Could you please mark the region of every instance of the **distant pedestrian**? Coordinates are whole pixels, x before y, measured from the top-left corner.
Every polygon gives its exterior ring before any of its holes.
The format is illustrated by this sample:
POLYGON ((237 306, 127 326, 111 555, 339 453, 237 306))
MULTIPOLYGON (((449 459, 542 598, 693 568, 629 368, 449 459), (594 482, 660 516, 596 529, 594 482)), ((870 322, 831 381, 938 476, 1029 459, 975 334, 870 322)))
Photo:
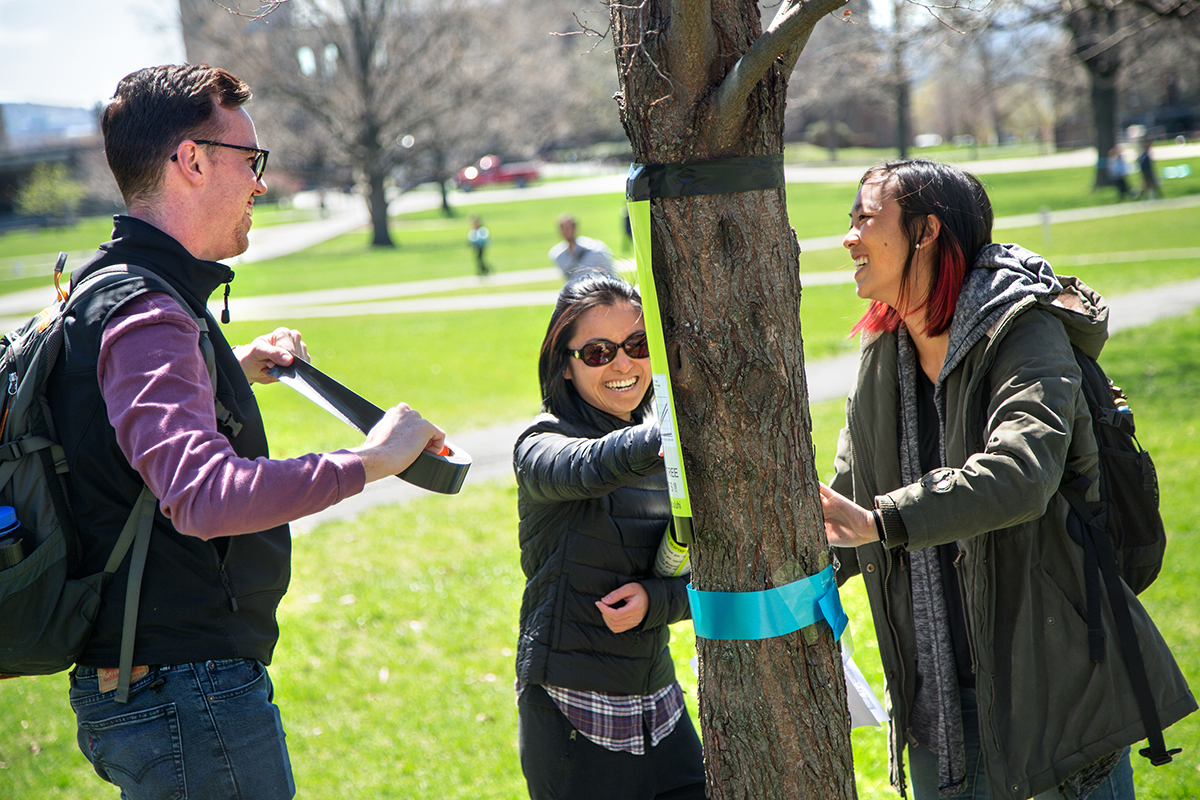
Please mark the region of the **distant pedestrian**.
POLYGON ((1150 152, 1152 140, 1148 137, 1142 140, 1142 150, 1137 160, 1137 164, 1143 181, 1143 186, 1137 197, 1146 198, 1151 196, 1162 197, 1162 193, 1158 183, 1153 160, 1150 152))
POLYGON ((604 242, 586 237, 577 235, 577 219, 569 214, 564 214, 558 220, 560 233, 564 239, 549 250, 549 257, 561 270, 568 281, 590 272, 599 272, 615 276, 612 252, 604 242))
POLYGON ((477 271, 480 276, 488 275, 491 271, 485 261, 484 252, 490 241, 490 234, 488 229, 482 225, 481 219, 474 215, 469 215, 468 220, 470 227, 467 235, 468 243, 475 251, 477 271))
POLYGON ((1117 189, 1120 201, 1124 201, 1129 193, 1126 177, 1130 169, 1124 160, 1119 146, 1115 146, 1109 151, 1107 165, 1110 182, 1117 189))

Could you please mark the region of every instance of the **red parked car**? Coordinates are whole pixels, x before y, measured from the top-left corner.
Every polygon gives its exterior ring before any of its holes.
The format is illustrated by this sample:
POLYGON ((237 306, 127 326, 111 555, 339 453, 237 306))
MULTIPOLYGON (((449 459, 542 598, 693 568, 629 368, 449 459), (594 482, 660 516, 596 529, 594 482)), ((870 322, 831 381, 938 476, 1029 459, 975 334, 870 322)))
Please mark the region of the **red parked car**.
POLYGON ((469 191, 474 188, 492 184, 512 183, 521 188, 539 177, 538 164, 529 162, 502 164, 498 156, 490 155, 482 157, 475 165, 469 166, 459 171, 454 178, 455 184, 464 191, 469 191))

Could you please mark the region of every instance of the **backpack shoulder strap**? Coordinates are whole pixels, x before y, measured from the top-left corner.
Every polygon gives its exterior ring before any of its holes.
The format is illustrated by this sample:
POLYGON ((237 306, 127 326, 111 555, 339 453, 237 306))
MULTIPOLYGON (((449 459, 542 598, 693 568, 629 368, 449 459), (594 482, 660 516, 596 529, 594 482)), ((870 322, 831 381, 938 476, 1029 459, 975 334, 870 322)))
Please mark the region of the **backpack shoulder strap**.
POLYGON ((216 380, 215 353, 208 335, 208 325, 203 316, 196 314, 173 286, 151 271, 134 264, 119 264, 104 267, 86 276, 78 285, 73 288, 64 310, 71 307, 82 294, 102 284, 95 282, 109 276, 136 275, 151 283, 154 291, 161 291, 167 294, 195 321, 200 331, 200 346, 212 386, 215 392, 216 380))
POLYGON ((1163 735, 1163 729, 1151 689, 1144 661, 1137 638, 1123 584, 1119 575, 1111 540, 1106 530, 1093 528, 1091 532, 1097 554, 1100 570, 1106 586, 1123 656, 1130 679, 1132 690, 1141 715, 1148 746, 1140 750, 1139 754, 1148 759, 1155 766, 1161 766, 1171 762, 1181 748, 1167 750, 1163 735))
POLYGON ((135 274, 153 283, 156 290, 161 290, 171 296, 184 311, 194 320, 200 331, 199 343, 214 394, 214 404, 217 421, 229 428, 235 437, 241 432, 242 425, 215 395, 217 387, 217 375, 215 361, 215 351, 209 336, 209 329, 206 319, 201 315, 196 314, 173 286, 151 271, 134 264, 123 264, 104 267, 88 275, 72 292, 67 306, 88 283, 105 276, 135 274))
MULTIPOLYGON (((126 592, 119 659, 118 682, 114 699, 118 703, 127 703, 130 688, 141 586, 148 550, 157 500, 147 485, 143 486, 109 558, 104 570, 109 576, 117 571, 132 546, 132 553, 126 592)), ((196 314, 172 286, 150 271, 132 264, 107 266, 87 276, 72 292, 67 302, 67 308, 88 290, 102 284, 95 281, 112 275, 134 274, 151 282, 155 290, 162 289, 196 322, 200 332, 200 346, 214 394, 217 384, 214 349, 208 335, 208 327, 205 318, 196 314)), ((240 427, 218 399, 214 398, 218 420, 222 420, 222 415, 228 417, 227 425, 240 427)))
POLYGON ((105 568, 105 573, 113 574, 119 566, 132 543, 133 549, 126 592, 119 661, 118 682, 114 700, 118 703, 127 703, 131 679, 141 584, 147 555, 155 508, 157 501, 147 485, 143 487, 105 568))
POLYGON ((171 285, 153 273, 136 265, 130 264, 124 266, 128 271, 152 280, 166 290, 193 319, 200 330, 200 346, 213 390, 216 419, 231 430, 235 437, 240 432, 242 425, 215 395, 217 386, 217 374, 215 362, 215 352, 210 338, 207 322, 204 317, 196 314, 171 285))

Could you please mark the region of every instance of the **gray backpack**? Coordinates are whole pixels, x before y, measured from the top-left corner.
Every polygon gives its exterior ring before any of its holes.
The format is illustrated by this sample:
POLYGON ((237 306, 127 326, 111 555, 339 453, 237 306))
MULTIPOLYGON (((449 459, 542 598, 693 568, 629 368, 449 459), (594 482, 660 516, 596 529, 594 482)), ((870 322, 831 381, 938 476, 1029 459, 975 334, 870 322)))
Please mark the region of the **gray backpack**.
MULTIPOLYGON (((17 329, 0 338, 0 505, 12 505, 21 524, 24 559, 0 572, 0 677, 53 674, 70 668, 86 646, 94 626, 104 590, 132 547, 132 556, 124 614, 116 702, 127 702, 141 582, 157 501, 147 486, 142 490, 102 572, 76 578, 69 575, 81 552, 67 496, 64 474, 68 471, 64 450, 57 440, 46 397, 46 383, 61 352, 64 338, 64 318, 74 302, 90 291, 122 281, 135 274, 152 281, 153 289, 170 294, 200 325, 202 350, 215 386, 214 361, 204 318, 197 318, 175 290, 152 273, 129 264, 101 268, 75 287, 69 299, 63 296, 17 329)), ((66 261, 61 253, 56 270, 56 281, 66 261)))

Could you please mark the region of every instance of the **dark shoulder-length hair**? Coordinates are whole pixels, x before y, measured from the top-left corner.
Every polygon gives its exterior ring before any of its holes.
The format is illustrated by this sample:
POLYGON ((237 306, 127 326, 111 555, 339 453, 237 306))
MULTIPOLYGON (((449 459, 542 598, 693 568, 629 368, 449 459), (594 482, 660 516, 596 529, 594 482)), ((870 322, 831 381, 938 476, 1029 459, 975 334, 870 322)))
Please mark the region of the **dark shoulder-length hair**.
MULTIPOLYGON (((575 335, 580 318, 592 308, 628 304, 641 312, 642 307, 640 295, 632 285, 622 279, 600 272, 591 272, 569 282, 561 290, 540 350, 538 366, 543 410, 561 417, 568 412, 573 403, 575 389, 564 376, 571 355, 568 351, 568 343, 575 335)), ((637 414, 643 413, 652 401, 652 391, 648 387, 637 414)))
MULTIPOLYGON (((868 169, 859 184, 880 181, 887 196, 898 201, 901 211, 901 225, 909 242, 909 249, 901 277, 899 296, 906 299, 915 288, 911 285, 915 263, 916 244, 927 234, 929 214, 940 221, 940 230, 935 242, 935 263, 925 295, 926 335, 937 336, 949 329, 967 270, 983 247, 992 242, 993 210, 983 185, 975 176, 950 165, 923 159, 905 159, 885 163, 868 169)), ((852 334, 862 332, 895 331, 902 319, 897 310, 879 301, 872 301, 867 311, 852 330, 852 334)))

